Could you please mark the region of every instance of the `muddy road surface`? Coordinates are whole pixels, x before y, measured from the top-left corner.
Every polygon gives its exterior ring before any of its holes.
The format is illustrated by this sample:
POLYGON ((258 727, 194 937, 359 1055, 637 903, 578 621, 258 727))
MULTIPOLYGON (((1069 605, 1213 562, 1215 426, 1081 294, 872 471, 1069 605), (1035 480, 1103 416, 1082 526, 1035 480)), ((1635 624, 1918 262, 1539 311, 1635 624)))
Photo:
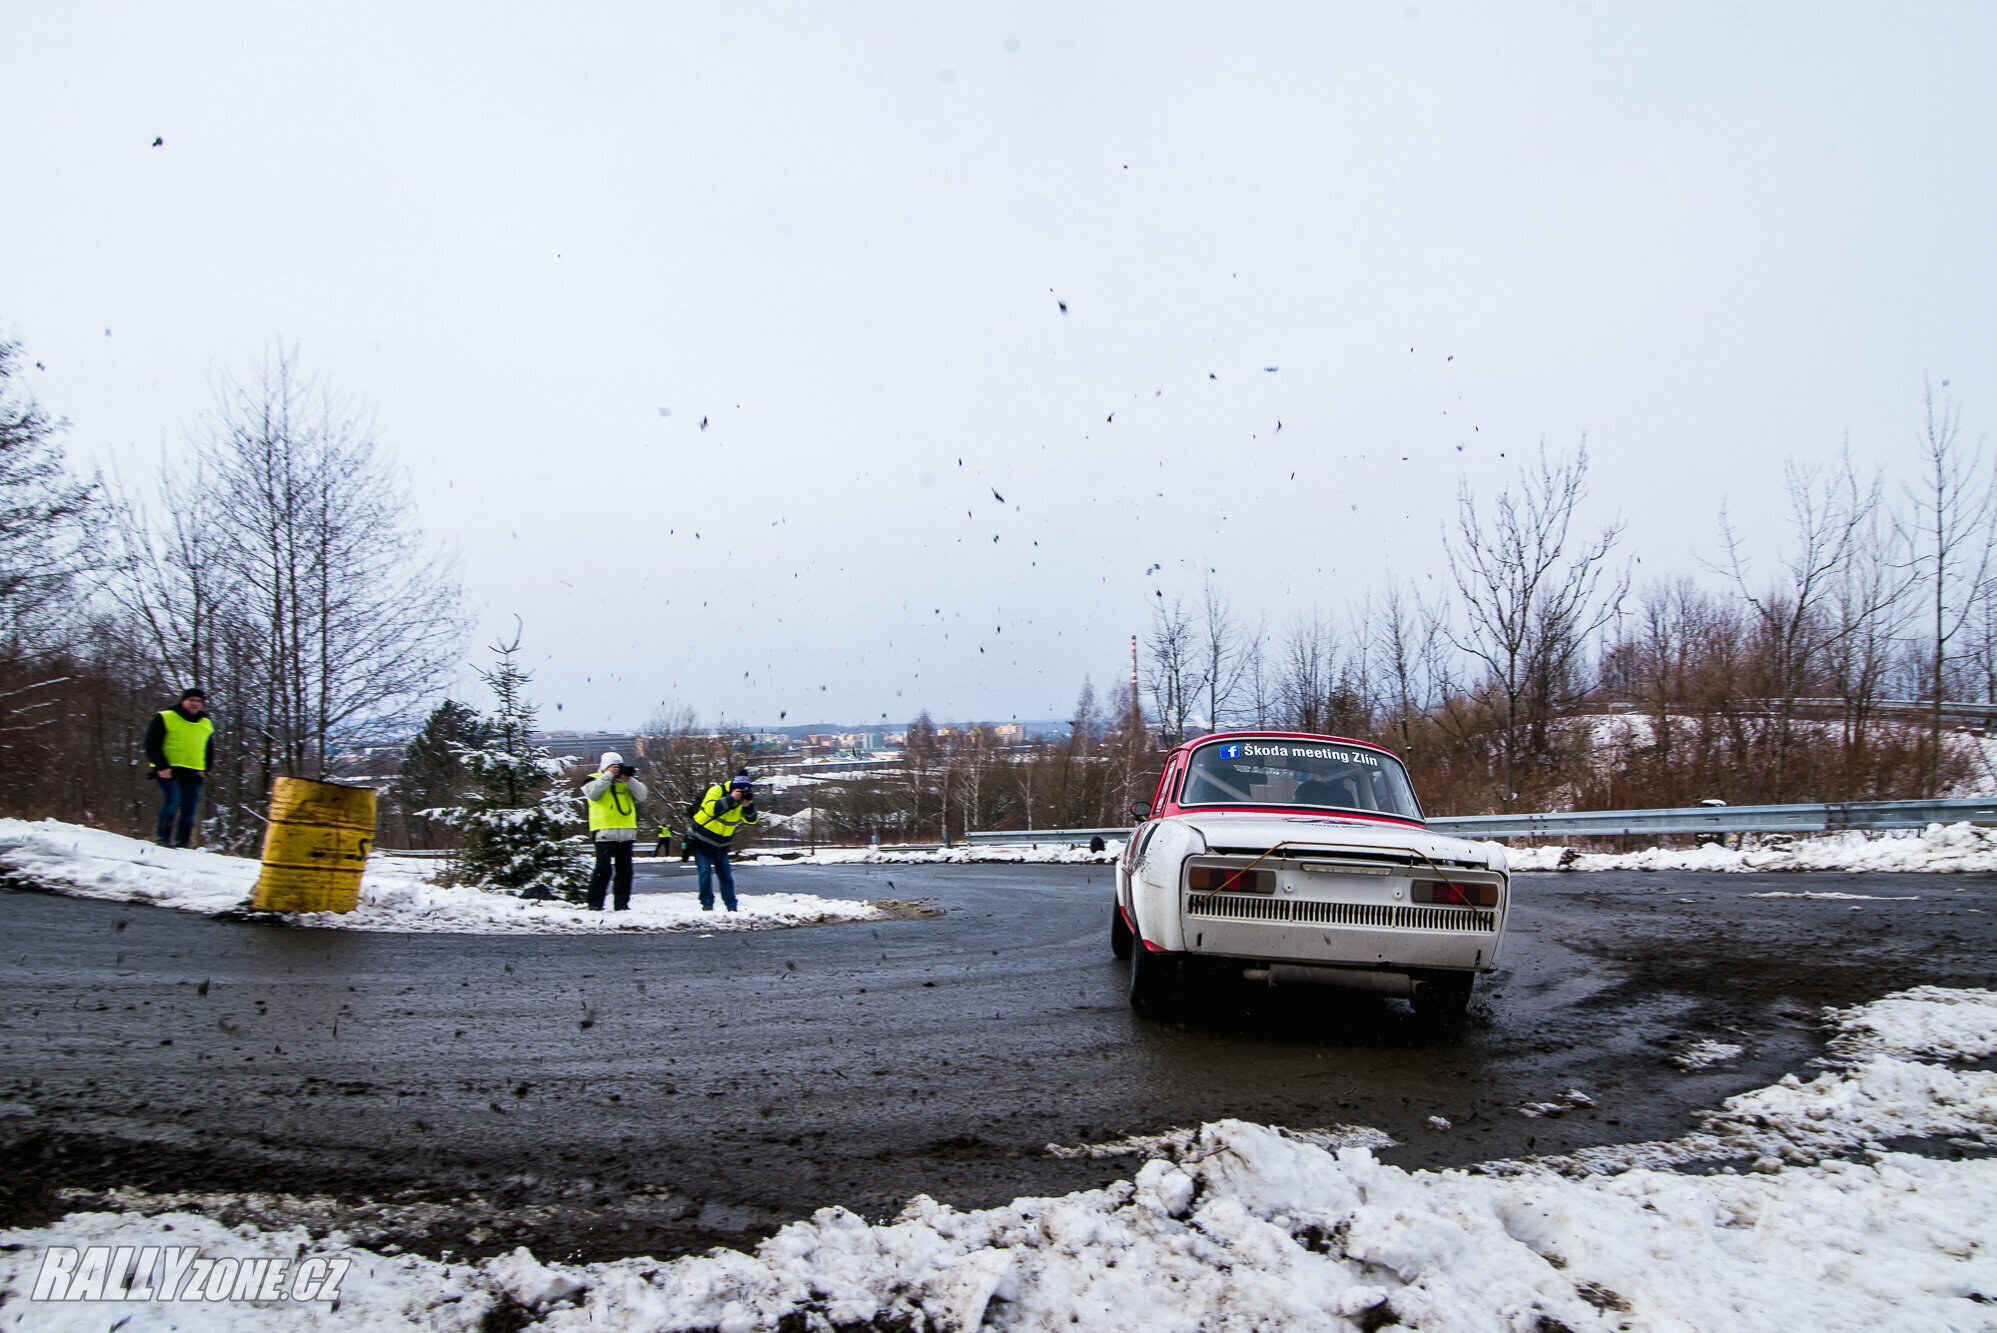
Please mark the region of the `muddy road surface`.
MULTIPOLYGON (((1724 1097, 1799 1070, 1821 1051, 1818 1011, 1916 984, 1989 985, 1997 956, 1997 880, 1986 876, 1545 874, 1520 877, 1503 972, 1482 986, 1465 1029, 1438 1033, 1396 1000, 1243 987, 1213 993, 1196 1019, 1164 1026, 1133 1017, 1108 946, 1109 866, 749 867, 740 887, 872 899, 933 899, 941 918, 737 934, 510 938, 305 930, 19 891, 0 893, 7 967, 0 974, 0 1208, 14 1225, 80 1206, 193 1202, 215 1213, 347 1228, 362 1242, 463 1257, 529 1244, 545 1257, 602 1258, 744 1244, 818 1207, 839 1203, 878 1220, 920 1192, 966 1208, 1098 1185, 1135 1170, 1135 1157, 1059 1157, 1046 1151, 1234 1117, 1299 1129, 1370 1125, 1393 1136, 1385 1160, 1430 1167, 1675 1135, 1724 1097), (1556 1117, 1520 1115, 1521 1105, 1561 1101, 1570 1089, 1593 1099, 1556 1117), (1714 1064, 1687 1069, 1702 1041, 1740 1049, 1714 1064)), ((640 891, 686 891, 680 866, 642 865, 640 891)))

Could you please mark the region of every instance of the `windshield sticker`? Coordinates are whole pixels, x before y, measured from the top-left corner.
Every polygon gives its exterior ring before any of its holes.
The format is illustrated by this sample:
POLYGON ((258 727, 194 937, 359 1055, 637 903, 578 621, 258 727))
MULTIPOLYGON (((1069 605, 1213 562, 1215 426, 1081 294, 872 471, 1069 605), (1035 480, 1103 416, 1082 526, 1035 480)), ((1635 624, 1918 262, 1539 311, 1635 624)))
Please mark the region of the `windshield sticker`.
POLYGON ((1243 758, 1293 759, 1312 759, 1379 766, 1379 758, 1370 754, 1320 746, 1247 742, 1225 744, 1218 748, 1222 759, 1235 760, 1243 758))

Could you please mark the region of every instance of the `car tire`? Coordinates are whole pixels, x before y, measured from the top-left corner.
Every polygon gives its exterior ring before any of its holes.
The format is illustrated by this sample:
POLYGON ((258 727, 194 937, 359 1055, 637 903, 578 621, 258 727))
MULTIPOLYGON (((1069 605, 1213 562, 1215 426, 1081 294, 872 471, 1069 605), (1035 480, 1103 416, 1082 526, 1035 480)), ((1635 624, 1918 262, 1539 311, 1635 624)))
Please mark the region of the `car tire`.
POLYGON ((1180 959, 1174 955, 1152 951, 1144 946, 1141 940, 1133 940, 1129 981, 1129 1002, 1134 1012, 1143 1017, 1162 1020, 1175 1017, 1180 1005, 1180 959))
POLYGON ((1133 936, 1119 904, 1113 901, 1110 934, 1111 951, 1117 959, 1128 959, 1132 956, 1133 944, 1133 936))
POLYGON ((1444 1028, 1456 1028, 1464 1022, 1475 985, 1475 976, 1465 975, 1418 979, 1411 1002, 1417 1015, 1444 1028))

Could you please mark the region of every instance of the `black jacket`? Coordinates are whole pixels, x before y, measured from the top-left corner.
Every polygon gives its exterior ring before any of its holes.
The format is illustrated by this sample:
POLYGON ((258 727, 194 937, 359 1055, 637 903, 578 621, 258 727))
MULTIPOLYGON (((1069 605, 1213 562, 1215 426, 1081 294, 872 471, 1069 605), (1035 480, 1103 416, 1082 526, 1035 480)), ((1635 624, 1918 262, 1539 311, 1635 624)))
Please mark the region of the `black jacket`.
MULTIPOLYGON (((152 718, 143 739, 143 746, 149 769, 154 772, 162 768, 170 767, 166 760, 164 750, 166 734, 166 725, 161 714, 155 713, 152 718)), ((204 743, 203 763, 205 767, 212 752, 213 735, 212 730, 204 743)), ((212 720, 213 716, 203 713, 212 720)))

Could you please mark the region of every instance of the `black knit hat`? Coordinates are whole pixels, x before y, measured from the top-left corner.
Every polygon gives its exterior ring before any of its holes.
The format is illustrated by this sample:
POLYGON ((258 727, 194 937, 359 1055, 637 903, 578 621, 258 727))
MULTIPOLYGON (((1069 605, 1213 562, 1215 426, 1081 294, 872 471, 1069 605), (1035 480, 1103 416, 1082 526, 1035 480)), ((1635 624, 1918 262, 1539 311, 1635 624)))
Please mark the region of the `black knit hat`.
POLYGON ((736 773, 729 784, 731 789, 744 789, 752 787, 753 779, 749 770, 743 768, 736 773))

